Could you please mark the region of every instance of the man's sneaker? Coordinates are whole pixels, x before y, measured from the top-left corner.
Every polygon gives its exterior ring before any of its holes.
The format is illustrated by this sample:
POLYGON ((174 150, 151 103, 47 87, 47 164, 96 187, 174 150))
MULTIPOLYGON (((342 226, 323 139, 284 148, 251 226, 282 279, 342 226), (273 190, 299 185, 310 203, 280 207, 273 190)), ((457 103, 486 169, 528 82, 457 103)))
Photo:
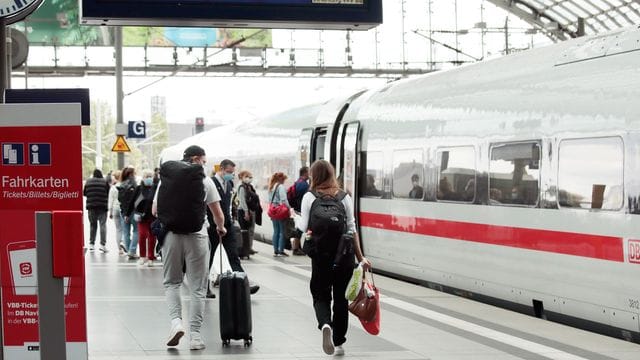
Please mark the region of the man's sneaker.
POLYGON ((99 251, 103 253, 108 253, 109 251, 106 247, 105 245, 101 245, 99 248, 99 251))
POLYGON ((123 242, 120 242, 119 245, 119 253, 123 255, 127 253, 127 250, 123 242))
POLYGON ((293 250, 293 255, 299 256, 303 256, 306 255, 305 252, 300 249, 297 249, 293 250))
POLYGON ((136 254, 129 253, 127 257, 128 257, 128 260, 134 260, 139 259, 139 256, 136 254))
POLYGON ((332 329, 329 324, 324 324, 322 327, 322 340, 323 338, 322 345, 323 350, 327 355, 331 355, 334 353, 335 349, 332 338, 332 329))
POLYGON ((148 268, 149 267, 153 267, 155 266, 155 262, 157 261, 150 259, 149 259, 146 264, 148 268))
POLYGON ((283 256, 288 257, 289 256, 286 252, 282 251, 281 253, 280 251, 280 255, 283 256))
POLYGON ((173 319, 169 339, 167 342, 167 346, 177 346, 179 343, 180 338, 184 335, 185 332, 182 323, 181 319, 173 319))
POLYGON ((205 345, 200 333, 198 332, 192 332, 190 338, 190 349, 193 350, 200 350, 205 349, 205 345))
POLYGON ((143 266, 144 266, 147 262, 148 261, 146 257, 143 257, 138 261, 138 265, 143 266))
POLYGON ((89 251, 94 251, 95 249, 95 248, 94 244, 89 244, 89 248, 88 246, 89 251))
POLYGON ((257 293, 260 288, 260 286, 258 285, 254 285, 250 286, 250 294, 253 294, 257 293))
POLYGON ((340 345, 335 347, 334 356, 344 356, 345 354, 343 347, 340 345))

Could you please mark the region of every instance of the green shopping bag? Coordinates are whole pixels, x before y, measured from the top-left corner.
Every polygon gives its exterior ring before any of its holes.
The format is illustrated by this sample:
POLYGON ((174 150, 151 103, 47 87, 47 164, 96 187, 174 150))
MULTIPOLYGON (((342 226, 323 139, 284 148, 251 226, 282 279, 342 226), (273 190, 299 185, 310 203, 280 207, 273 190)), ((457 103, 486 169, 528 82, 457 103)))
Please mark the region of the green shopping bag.
POLYGON ((359 263, 357 267, 354 270, 351 278, 347 286, 345 293, 345 298, 350 301, 355 300, 362 287, 363 277, 364 270, 363 269, 362 263, 359 263))

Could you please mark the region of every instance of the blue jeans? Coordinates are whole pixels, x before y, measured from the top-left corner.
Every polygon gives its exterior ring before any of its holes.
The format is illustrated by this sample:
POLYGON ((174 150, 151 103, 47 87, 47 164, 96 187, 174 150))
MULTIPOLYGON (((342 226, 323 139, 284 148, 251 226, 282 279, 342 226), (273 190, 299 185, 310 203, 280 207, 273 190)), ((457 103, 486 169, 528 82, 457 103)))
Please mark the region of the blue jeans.
POLYGON ((284 253, 284 222, 279 220, 272 220, 273 226, 273 233, 272 242, 275 254, 284 253))
POLYGON ((133 255, 136 254, 139 239, 137 222, 134 219, 133 214, 129 218, 128 224, 123 218, 123 225, 122 229, 123 233, 123 240, 125 248, 127 249, 129 254, 133 255))

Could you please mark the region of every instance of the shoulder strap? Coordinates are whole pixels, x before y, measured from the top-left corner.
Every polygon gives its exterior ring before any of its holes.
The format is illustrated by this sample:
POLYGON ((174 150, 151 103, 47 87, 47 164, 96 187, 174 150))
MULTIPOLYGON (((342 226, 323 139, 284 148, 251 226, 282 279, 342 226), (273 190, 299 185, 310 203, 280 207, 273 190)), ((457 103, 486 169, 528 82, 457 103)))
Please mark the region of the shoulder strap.
POLYGON ((274 188, 271 200, 271 203, 273 203, 276 193, 276 192, 278 188, 279 185, 280 187, 280 184, 278 184, 278 186, 277 184, 275 188, 274 188))

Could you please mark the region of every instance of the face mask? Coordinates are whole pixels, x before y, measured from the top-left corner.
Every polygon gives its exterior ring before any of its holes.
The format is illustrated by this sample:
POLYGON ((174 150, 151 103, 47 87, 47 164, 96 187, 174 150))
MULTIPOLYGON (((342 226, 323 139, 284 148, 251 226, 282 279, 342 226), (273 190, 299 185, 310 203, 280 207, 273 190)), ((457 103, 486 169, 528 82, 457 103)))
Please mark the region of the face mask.
POLYGON ((223 178, 225 181, 229 181, 233 180, 234 175, 232 174, 225 173, 223 176, 223 178))
POLYGON ((144 184, 147 186, 151 186, 153 183, 153 179, 151 178, 147 178, 143 179, 144 184))
POLYGON ((245 184, 249 184, 252 183, 252 178, 248 177, 245 177, 243 180, 243 181, 245 184))

